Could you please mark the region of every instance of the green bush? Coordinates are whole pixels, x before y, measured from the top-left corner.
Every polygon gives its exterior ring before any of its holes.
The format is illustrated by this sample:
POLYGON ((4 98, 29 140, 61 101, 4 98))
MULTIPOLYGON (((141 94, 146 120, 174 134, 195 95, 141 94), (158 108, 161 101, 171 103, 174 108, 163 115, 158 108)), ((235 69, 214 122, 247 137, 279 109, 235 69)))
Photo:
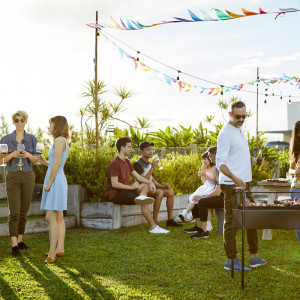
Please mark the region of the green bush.
POLYGON ((167 183, 171 186, 175 193, 176 194, 188 194, 194 192, 202 183, 200 177, 198 177, 198 169, 202 164, 201 156, 197 154, 191 154, 181 155, 173 153, 169 153, 164 159, 160 161, 160 165, 164 168, 161 170, 156 169, 154 173, 155 180, 162 184, 167 183))
MULTIPOLYGON (((108 173, 108 168, 110 163, 117 154, 115 149, 111 148, 100 148, 97 157, 95 149, 87 149, 82 150, 81 146, 77 143, 70 145, 68 158, 64 167, 64 171, 68 182, 68 184, 78 184, 87 188, 87 195, 90 201, 106 201, 106 192, 108 173)), ((43 183, 47 169, 48 168, 42 165, 34 166, 34 170, 36 175, 36 183, 43 183)))
MULTIPOLYGON (((80 144, 76 143, 70 145, 69 154, 64 170, 69 184, 78 184, 87 188, 87 195, 90 201, 106 201, 108 170, 109 165, 116 156, 117 152, 115 148, 100 148, 97 157, 95 149, 86 148, 83 151, 80 144)), ((155 169, 154 176, 157 181, 162 184, 169 183, 176 194, 188 194, 193 192, 202 184, 201 179, 197 176, 198 168, 202 166, 201 154, 186 154, 184 155, 173 152, 168 154, 160 161, 160 165, 164 168, 161 170, 155 169)), ((288 166, 288 154, 284 153, 278 152, 273 149, 263 148, 263 156, 266 161, 266 165, 260 168, 252 164, 253 180, 251 184, 256 185, 258 181, 271 177, 275 166, 274 161, 280 161, 281 166, 288 166)), ((37 183, 43 183, 47 168, 44 165, 34 166, 37 183)), ((141 156, 135 155, 130 160, 132 164, 141 156)))

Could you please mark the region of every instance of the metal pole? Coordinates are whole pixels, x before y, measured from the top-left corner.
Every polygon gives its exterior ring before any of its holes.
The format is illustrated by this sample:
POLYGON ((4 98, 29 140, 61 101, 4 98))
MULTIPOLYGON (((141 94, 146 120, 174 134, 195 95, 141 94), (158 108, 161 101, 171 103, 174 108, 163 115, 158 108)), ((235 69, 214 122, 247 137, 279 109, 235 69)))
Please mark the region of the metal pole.
POLYGON ((245 191, 246 190, 242 189, 242 269, 241 284, 241 288, 244 289, 244 252, 245 234, 245 191))
MULTIPOLYGON (((256 111, 256 150, 257 152, 255 156, 259 155, 258 154, 258 103, 259 99, 258 88, 258 81, 257 83, 257 96, 256 111)), ((257 67, 257 80, 259 80, 259 67, 257 67)))
MULTIPOLYGON (((94 99, 95 113, 95 117, 96 135, 96 153, 98 153, 99 143, 99 134, 98 129, 99 131, 98 124, 98 76, 97 71, 98 53, 98 29, 96 26, 95 31, 95 74, 94 93, 94 99)), ((96 24, 98 24, 98 11, 96 11, 96 24)))
MULTIPOLYGON (((234 259, 235 252, 234 254, 235 239, 234 241, 235 237, 235 229, 232 223, 232 246, 231 263, 231 278, 234 278, 234 263, 235 257, 234 259)), ((232 201, 232 210, 233 210, 234 206, 234 195, 235 191, 233 188, 232 201)), ((231 214, 233 214, 233 211, 232 212, 231 210, 231 214)))

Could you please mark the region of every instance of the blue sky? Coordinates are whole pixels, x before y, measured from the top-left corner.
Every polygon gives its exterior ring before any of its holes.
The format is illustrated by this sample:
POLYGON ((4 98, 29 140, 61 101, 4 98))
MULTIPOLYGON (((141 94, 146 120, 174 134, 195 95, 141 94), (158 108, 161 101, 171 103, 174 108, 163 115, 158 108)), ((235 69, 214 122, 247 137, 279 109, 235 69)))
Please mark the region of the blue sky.
MULTIPOLYGON (((294 7, 300 9, 300 2, 295 0, 287 1, 225 1, 198 1, 194 0, 178 1, 172 0, 157 1, 135 0, 131 1, 67 0, 22 0, 1 2, 0 29, 1 44, 0 53, 1 114, 6 115, 8 120, 13 112, 19 109, 24 109, 30 114, 29 124, 34 128, 40 127, 46 128, 49 117, 59 114, 65 115, 79 129, 79 110, 86 102, 79 94, 84 90, 84 82, 93 78, 94 30, 84 25, 95 21, 95 11, 98 10, 100 20, 107 23, 112 15, 115 19, 127 16, 144 24, 148 24, 163 20, 169 20, 173 17, 189 17, 187 8, 197 13, 201 9, 208 11, 212 8, 226 9, 239 14, 241 6, 248 10, 257 11, 259 6, 266 11, 276 11, 280 8, 294 7)), ((264 77, 282 76, 281 74, 300 76, 300 42, 298 29, 300 24, 300 13, 291 13, 274 20, 275 15, 254 16, 229 21, 188 23, 164 25, 138 31, 126 31, 106 29, 107 32, 140 51, 175 68, 202 78, 221 83, 232 85, 256 79, 256 67, 260 67, 260 75, 264 77)), ((190 125, 196 126, 208 115, 214 114, 216 122, 224 120, 216 104, 218 97, 207 97, 196 92, 178 93, 178 88, 169 86, 151 73, 139 70, 135 71, 132 62, 126 59, 122 61, 117 51, 113 50, 110 44, 99 40, 99 76, 111 87, 125 86, 135 92, 135 96, 126 103, 128 109, 118 117, 132 123, 136 116, 149 118, 153 129, 169 126, 190 125)), ((263 105, 264 97, 259 98, 259 130, 274 130, 287 129, 286 111, 287 99, 280 101, 278 97, 270 98, 267 105, 263 105)), ((244 100, 249 108, 255 113, 256 95, 242 92, 224 95, 238 96, 244 100)), ((300 90, 288 85, 276 85, 275 92, 282 91, 284 95, 300 96, 300 90)), ((175 77, 177 74, 141 56, 142 61, 163 72, 175 77)), ((255 133, 255 115, 247 120, 246 127, 250 132, 255 133)), ((208 84, 181 76, 182 80, 201 86, 208 84)), ((130 54, 135 55, 133 51, 124 47, 130 54)), ((110 101, 114 96, 108 94, 110 101)))

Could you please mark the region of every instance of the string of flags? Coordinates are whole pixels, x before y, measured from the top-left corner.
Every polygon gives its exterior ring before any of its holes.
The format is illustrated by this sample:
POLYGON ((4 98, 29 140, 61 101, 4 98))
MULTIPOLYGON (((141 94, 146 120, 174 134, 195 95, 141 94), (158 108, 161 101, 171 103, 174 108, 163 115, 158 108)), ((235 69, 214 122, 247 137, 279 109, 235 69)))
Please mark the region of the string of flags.
POLYGON ((234 13, 230 11, 225 9, 225 12, 219 9, 212 9, 208 12, 200 9, 200 13, 196 13, 188 9, 188 11, 190 18, 173 17, 173 20, 159 22, 148 25, 141 24, 139 21, 133 21, 126 17, 124 20, 121 17, 119 23, 111 17, 112 23, 104 23, 100 22, 99 24, 95 23, 86 24, 93 28, 110 28, 122 30, 139 30, 161 25, 188 22, 216 21, 221 21, 230 20, 257 15, 276 14, 275 18, 276 20, 278 16, 282 15, 282 16, 288 13, 299 12, 300 9, 292 8, 281 8, 277 11, 271 12, 264 11, 263 9, 259 8, 258 12, 254 12, 241 8, 242 13, 234 13))
POLYGON ((231 86, 220 85, 217 87, 205 87, 196 85, 180 80, 180 72, 179 70, 177 78, 167 75, 153 68, 147 64, 143 63, 140 59, 139 55, 142 54, 136 50, 137 56, 133 56, 120 47, 113 41, 102 31, 101 34, 107 41, 111 43, 115 49, 117 49, 122 61, 124 57, 131 60, 135 69, 135 70, 140 69, 147 72, 153 72, 160 77, 160 79, 170 86, 177 85, 179 89, 179 92, 189 92, 193 90, 197 90, 202 94, 216 96, 221 95, 225 92, 239 91, 243 89, 248 85, 252 85, 257 84, 261 82, 268 86, 269 84, 282 83, 289 83, 299 89, 300 89, 300 78, 295 76, 288 76, 284 74, 280 77, 268 78, 261 78, 254 80, 238 84, 231 86))

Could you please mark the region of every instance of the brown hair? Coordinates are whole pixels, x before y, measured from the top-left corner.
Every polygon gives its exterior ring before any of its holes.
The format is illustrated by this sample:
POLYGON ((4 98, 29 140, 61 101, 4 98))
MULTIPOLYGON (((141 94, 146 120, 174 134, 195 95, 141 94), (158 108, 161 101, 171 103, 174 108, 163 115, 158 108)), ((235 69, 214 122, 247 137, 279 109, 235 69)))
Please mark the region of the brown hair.
POLYGON ((53 117, 48 121, 54 124, 53 131, 51 134, 54 138, 56 138, 60 136, 65 137, 69 143, 70 137, 69 132, 69 128, 67 120, 64 116, 57 116, 53 117))
POLYGON ((299 134, 300 132, 300 121, 297 121, 294 126, 291 139, 290 142, 290 153, 291 161, 297 164, 297 161, 300 154, 300 137, 296 134, 299 134))
POLYGON ((201 157, 203 159, 208 158, 208 152, 207 151, 203 153, 201 157))
POLYGON ((208 154, 210 154, 216 156, 217 150, 217 146, 212 146, 208 148, 208 154))
POLYGON ((234 108, 239 108, 246 107, 245 103, 239 100, 234 102, 231 104, 231 112, 233 112, 234 108))
POLYGON ((119 138, 116 142, 116 147, 119 153, 120 153, 121 148, 122 146, 125 147, 127 143, 131 143, 131 139, 128 137, 123 137, 119 138))

